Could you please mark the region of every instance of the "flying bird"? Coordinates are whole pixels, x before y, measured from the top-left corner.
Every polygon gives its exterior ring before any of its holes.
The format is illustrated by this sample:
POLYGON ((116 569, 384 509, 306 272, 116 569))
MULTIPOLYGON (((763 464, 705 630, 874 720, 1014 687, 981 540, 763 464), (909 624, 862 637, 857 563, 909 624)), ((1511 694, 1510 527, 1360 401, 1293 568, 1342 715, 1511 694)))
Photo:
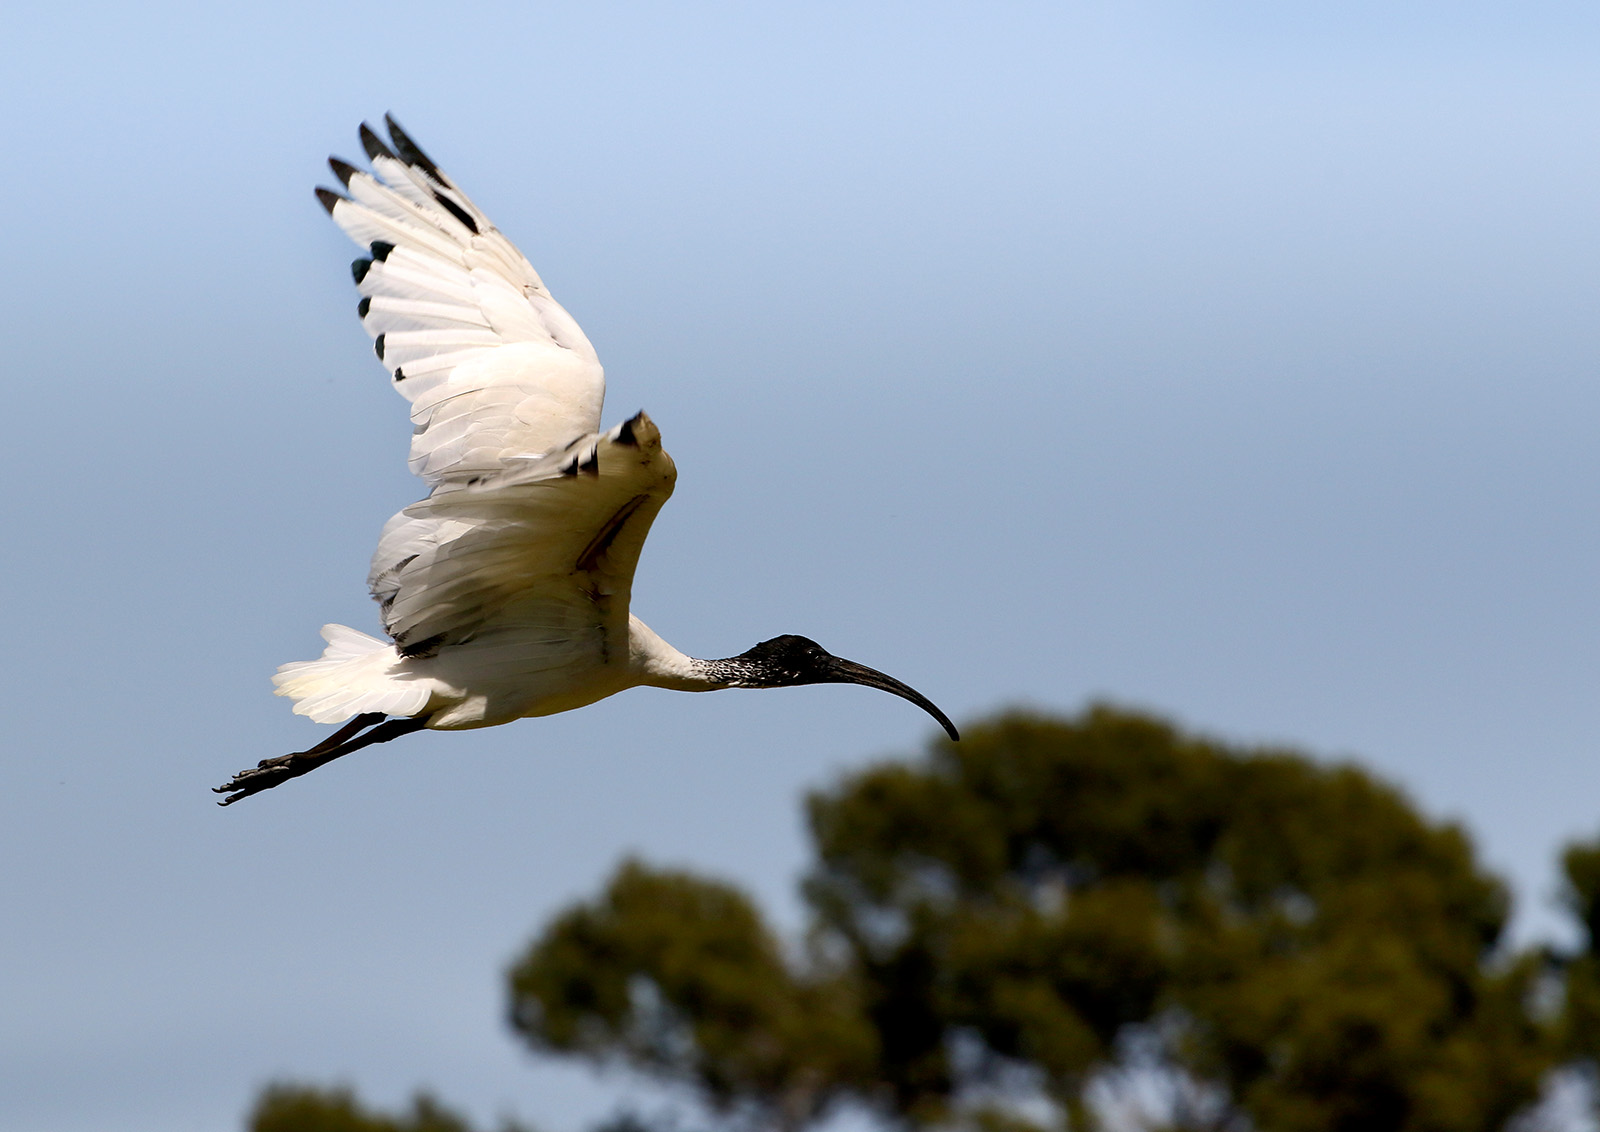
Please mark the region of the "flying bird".
POLYGON ((365 747, 417 731, 479 728, 572 710, 638 685, 692 691, 849 682, 887 691, 920 706, 955 740, 958 730, 938 707, 910 686, 869 667, 834 656, 805 636, 781 635, 726 659, 694 659, 667 643, 630 612, 631 581, 650 525, 674 489, 675 469, 655 425, 643 411, 605 432, 599 431, 605 380, 595 350, 572 317, 556 302, 529 261, 387 114, 388 142, 363 123, 359 131, 371 172, 333 157, 328 163, 344 190, 316 189, 320 204, 365 253, 352 264, 360 317, 394 388, 411 402, 410 468, 428 486, 429 494, 392 517, 382 531, 367 580, 388 640, 337 624, 322 627, 326 649, 318 660, 284 664, 274 678, 277 694, 292 699, 295 712, 341 728, 310 749, 264 760, 217 788, 226 806, 365 747))

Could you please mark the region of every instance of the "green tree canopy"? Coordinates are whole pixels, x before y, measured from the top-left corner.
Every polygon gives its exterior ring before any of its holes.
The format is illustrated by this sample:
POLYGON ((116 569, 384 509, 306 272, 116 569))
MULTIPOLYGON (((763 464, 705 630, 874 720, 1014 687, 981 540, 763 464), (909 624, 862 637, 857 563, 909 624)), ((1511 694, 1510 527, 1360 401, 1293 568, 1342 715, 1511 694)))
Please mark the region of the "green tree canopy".
POLYGON ((1015 713, 972 729, 960 745, 937 740, 921 761, 874 766, 809 799, 818 859, 804 886, 814 923, 804 953, 785 951, 749 900, 727 885, 629 862, 599 897, 568 910, 535 941, 510 975, 512 1025, 536 1048, 625 1064, 695 1086, 711 1108, 792 1131, 848 1098, 908 1124, 966 1122, 998 1127, 1092 1126, 1091 1088, 1129 1065, 1174 1084, 1168 1120, 1175 1126, 1307 1132, 1491 1132, 1534 1097, 1556 1050, 1531 1007, 1538 965, 1499 949, 1508 907, 1503 886, 1479 867, 1461 830, 1425 819, 1396 792, 1355 767, 1319 764, 1286 750, 1245 750, 1187 735, 1148 717, 1100 706, 1071 722, 1015 713))
POLYGON ((1575 955, 1563 957, 1565 970, 1563 1026, 1563 1051, 1584 1066, 1593 1078, 1600 1067, 1600 839, 1570 844, 1563 853, 1564 894, 1567 905, 1582 928, 1582 944, 1575 955))
POLYGON ((511 1025, 538 1048, 584 1055, 601 1062, 617 1057, 656 1075, 691 1082, 721 1111, 740 1111, 764 1124, 793 1128, 817 1118, 841 1093, 870 1087, 875 1038, 862 1012, 859 992, 849 974, 819 965, 795 969, 749 899, 729 886, 628 861, 597 900, 570 909, 549 926, 534 949, 511 973, 511 1025))
MULTIPOLYGON (((389 1116, 369 1110, 359 1102, 351 1090, 340 1087, 325 1089, 282 1083, 266 1086, 258 1098, 247 1124, 249 1132, 473 1132, 465 1119, 446 1109, 426 1093, 419 1093, 413 1100, 410 1113, 399 1116, 389 1116)), ((508 1122, 502 1126, 502 1132, 527 1132, 508 1122)))

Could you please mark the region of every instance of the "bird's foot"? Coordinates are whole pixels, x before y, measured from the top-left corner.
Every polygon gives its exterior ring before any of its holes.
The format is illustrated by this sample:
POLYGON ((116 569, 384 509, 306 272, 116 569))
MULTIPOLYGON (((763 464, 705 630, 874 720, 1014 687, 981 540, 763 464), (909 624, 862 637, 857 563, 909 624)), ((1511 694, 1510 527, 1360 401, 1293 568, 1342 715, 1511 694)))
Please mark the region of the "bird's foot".
POLYGON ((268 789, 310 770, 312 766, 296 767, 296 761, 305 759, 304 753, 298 752, 259 761, 258 766, 236 773, 226 785, 214 788, 214 792, 229 795, 218 803, 225 807, 252 794, 268 789))
POLYGON ((358 715, 333 735, 307 750, 262 760, 255 767, 239 772, 225 785, 213 788, 214 792, 229 795, 217 804, 224 806, 309 772, 329 761, 369 743, 391 737, 375 738, 378 728, 357 740, 358 733, 383 721, 386 717, 380 711, 358 715))

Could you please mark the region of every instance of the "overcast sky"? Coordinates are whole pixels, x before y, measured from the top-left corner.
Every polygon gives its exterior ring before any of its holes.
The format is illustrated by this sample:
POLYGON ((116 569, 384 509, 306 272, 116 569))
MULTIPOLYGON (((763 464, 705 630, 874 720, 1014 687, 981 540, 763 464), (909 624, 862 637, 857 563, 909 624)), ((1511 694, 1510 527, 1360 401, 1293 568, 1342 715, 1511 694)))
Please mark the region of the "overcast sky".
POLYGON ((411 736, 222 811, 207 788, 322 734, 269 692, 275 665, 316 655, 323 621, 377 627, 362 581, 379 526, 420 490, 403 468, 409 426, 355 319, 349 246, 312 199, 328 152, 359 158, 356 123, 391 109, 532 260, 598 348, 610 381, 606 424, 647 407, 681 471, 641 563, 634 610, 686 652, 719 657, 790 631, 911 682, 961 721, 1016 703, 1074 712, 1096 697, 1148 708, 1214 735, 1359 760, 1402 786, 1427 813, 1467 823, 1487 863, 1516 884, 1520 939, 1556 933, 1554 853, 1566 838, 1600 832, 1600 318, 1600 7, 1554 2, 828 4, 33 4, 10 5, 0 40, 4 572, 7 706, 0 727, 0 1127, 36 1132, 226 1132, 270 1078, 349 1082, 386 1105, 427 1084, 483 1122, 503 1112, 568 1132, 611 1110, 620 1084, 533 1063, 501 1026, 503 968, 552 910, 593 891, 626 852, 734 878, 795 926, 801 793, 873 758, 918 749, 933 725, 903 700, 847 686, 705 696, 639 690, 573 714, 475 733, 411 736))

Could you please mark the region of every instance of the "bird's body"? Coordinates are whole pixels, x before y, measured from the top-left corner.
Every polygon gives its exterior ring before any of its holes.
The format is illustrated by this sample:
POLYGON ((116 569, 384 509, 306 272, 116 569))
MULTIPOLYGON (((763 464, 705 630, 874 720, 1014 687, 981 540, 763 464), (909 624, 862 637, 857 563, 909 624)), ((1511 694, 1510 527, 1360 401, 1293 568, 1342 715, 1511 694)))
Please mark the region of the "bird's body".
POLYGON ((426 717, 428 730, 462 730, 504 724, 520 718, 544 716, 584 707, 622 691, 641 686, 704 692, 737 686, 734 681, 719 678, 709 663, 689 657, 667 643, 631 614, 621 633, 593 634, 595 648, 552 649, 544 632, 529 632, 513 622, 476 639, 478 647, 446 649, 431 657, 405 657, 393 644, 336 624, 323 627, 329 646, 322 660, 284 664, 275 680, 283 694, 302 697, 296 707, 312 704, 314 710, 300 711, 320 722, 335 723, 364 712, 426 717), (325 696, 331 706, 319 706, 325 696))
POLYGON ((373 173, 331 159, 346 194, 319 188, 317 196, 338 225, 369 253, 353 263, 361 319, 393 384, 412 404, 411 468, 431 489, 427 497, 397 513, 383 529, 368 578, 388 641, 339 625, 325 626, 322 658, 283 665, 273 681, 300 713, 322 723, 352 722, 311 750, 264 761, 220 789, 231 803, 364 746, 420 729, 461 730, 572 710, 638 685, 695 691, 819 682, 865 682, 918 702, 955 737, 955 728, 930 702, 897 680, 830 655, 803 637, 780 637, 727 660, 695 660, 665 642, 630 612, 632 579, 648 529, 674 488, 676 470, 652 421, 642 412, 602 434, 603 373, 593 347, 522 255, 390 118, 391 147, 363 124, 361 134, 373 173))

